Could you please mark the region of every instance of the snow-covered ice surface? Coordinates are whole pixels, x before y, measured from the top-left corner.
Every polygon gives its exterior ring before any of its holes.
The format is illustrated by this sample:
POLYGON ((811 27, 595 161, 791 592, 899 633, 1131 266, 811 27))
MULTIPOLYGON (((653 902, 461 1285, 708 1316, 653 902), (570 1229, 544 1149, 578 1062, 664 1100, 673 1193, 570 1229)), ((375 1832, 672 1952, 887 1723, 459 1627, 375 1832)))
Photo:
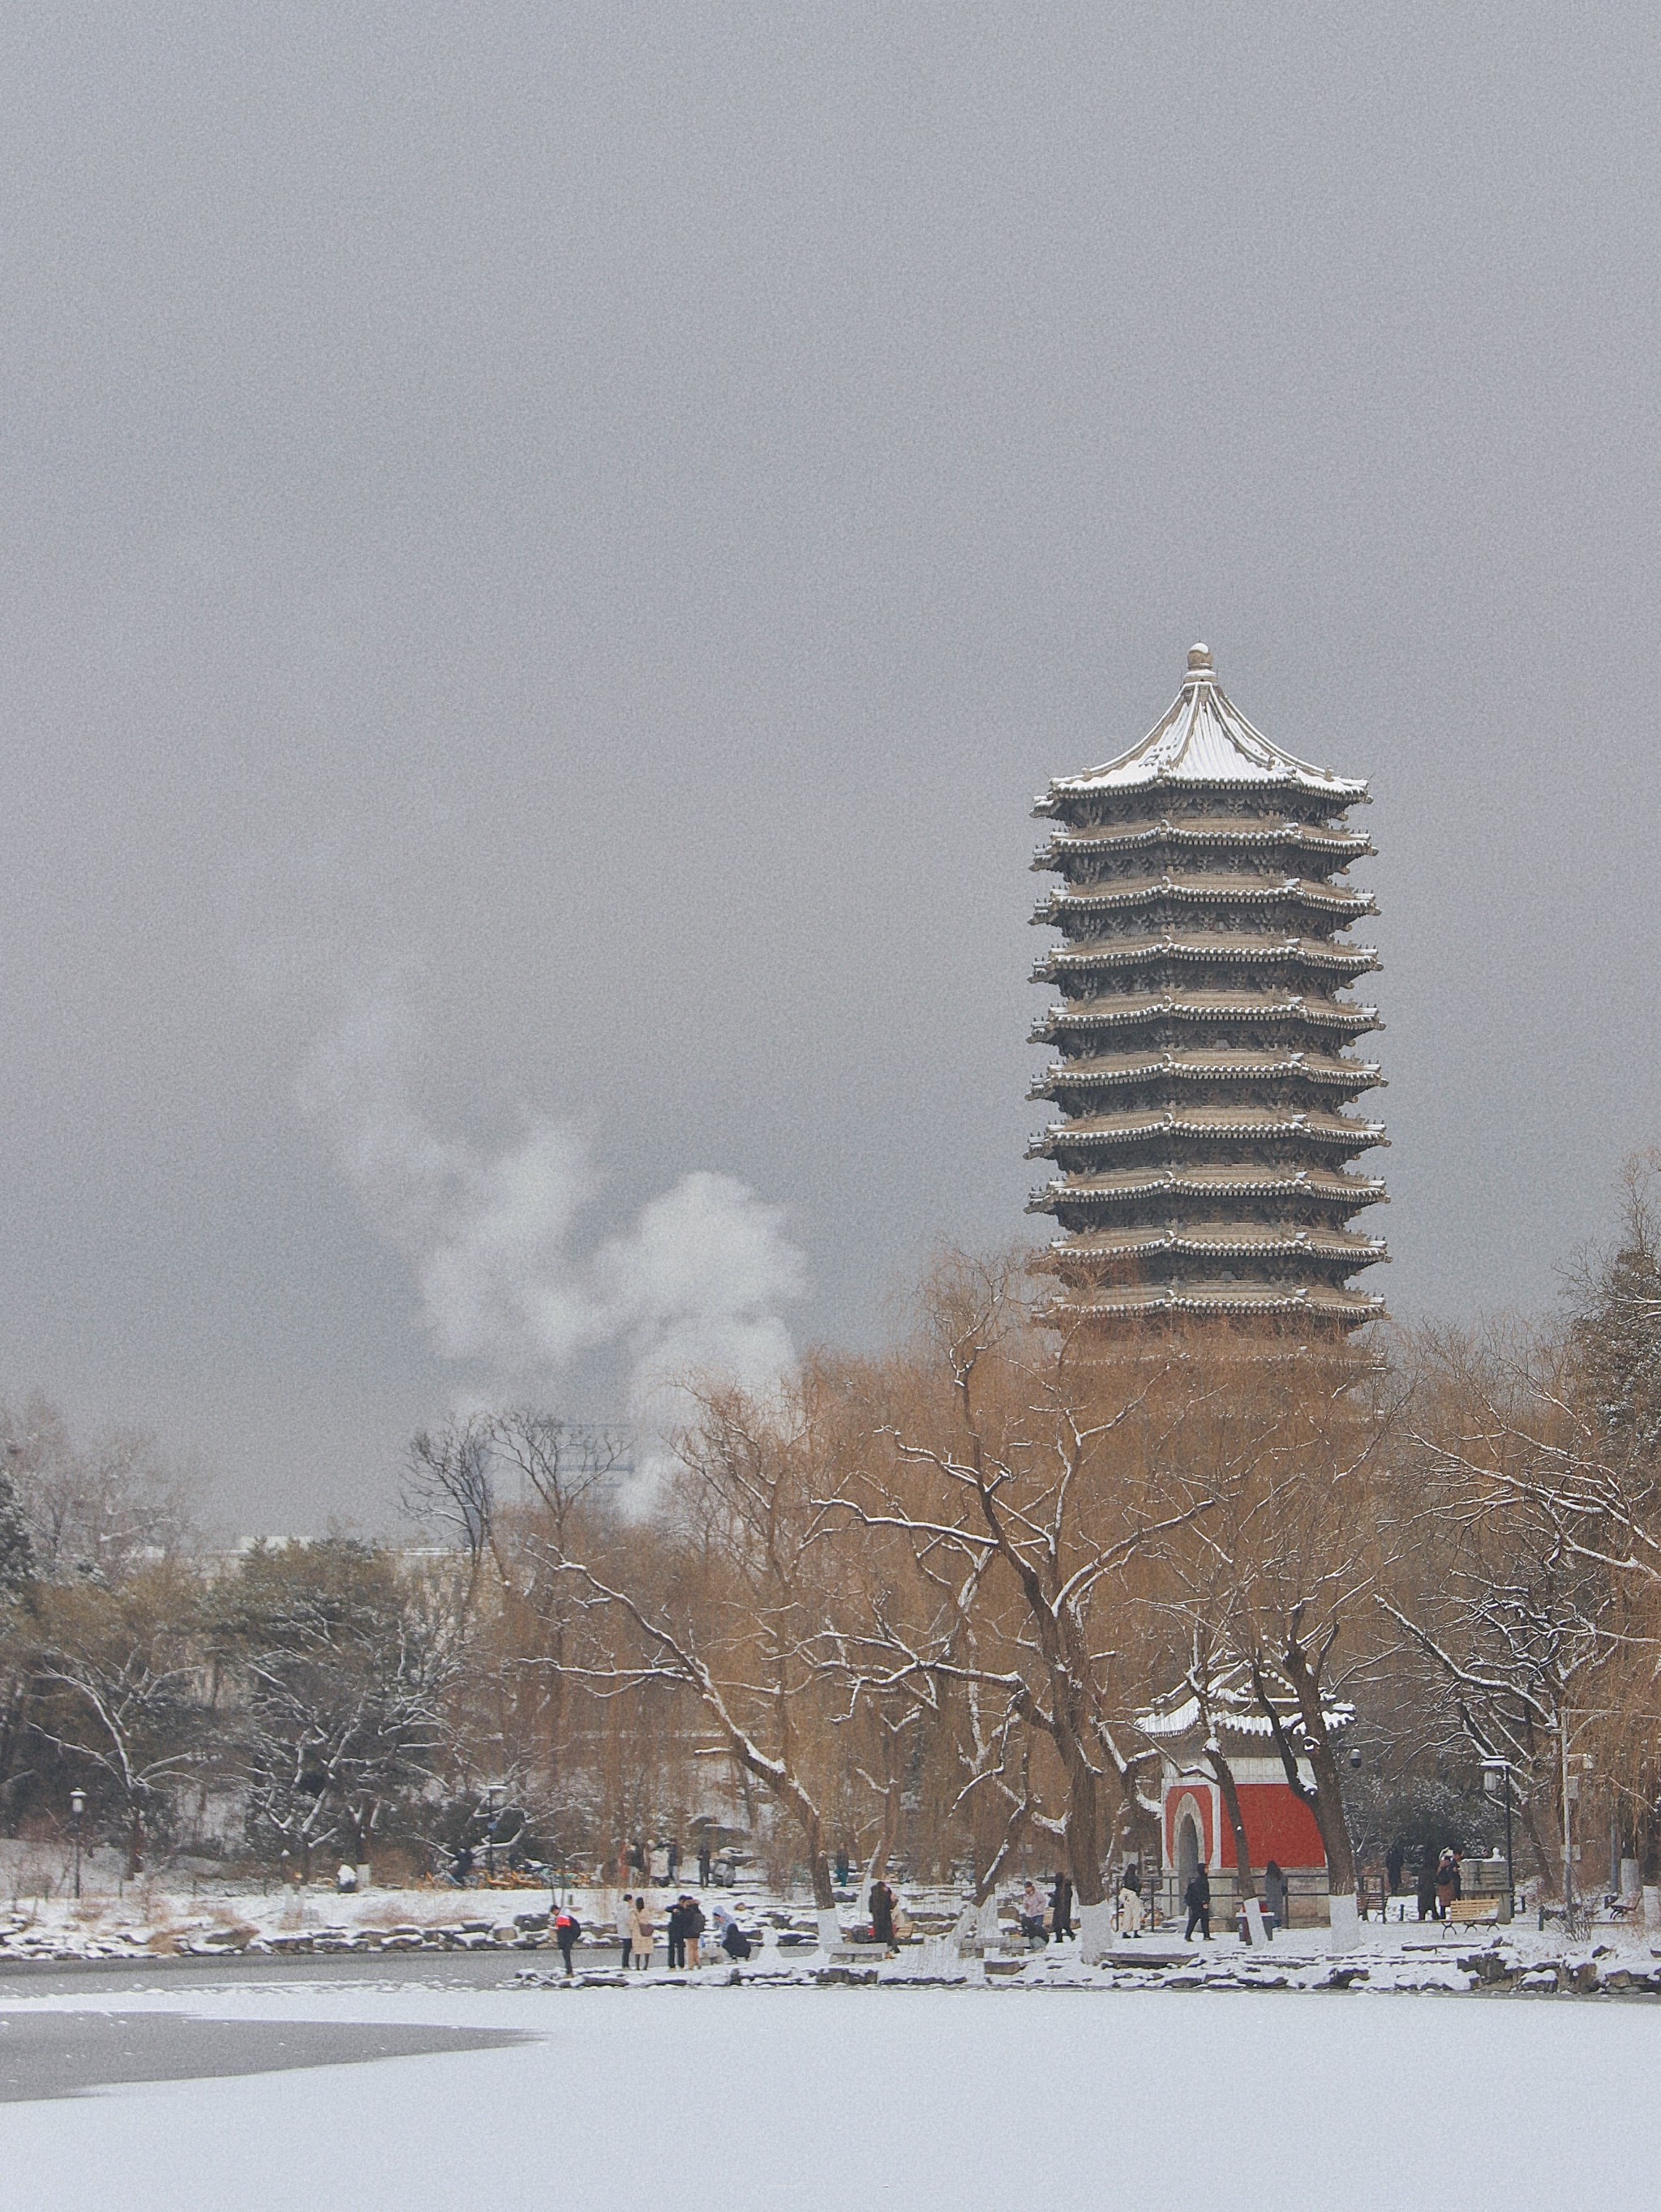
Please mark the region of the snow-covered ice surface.
POLYGON ((541 2039, 530 2044, 260 2075, 154 2084, 4 2109, 0 2199, 7 2212, 191 2212, 231 2204, 240 2212, 475 2212, 484 2204, 655 2212, 867 2212, 889 2204, 915 2212, 1009 2212, 1012 2207, 1257 2208, 1321 2202, 1352 2208, 1652 2207, 1661 2168, 1661 2007, 1648 2002, 1411 1997, 1040 1988, 455 1989, 424 1984, 228 1979, 223 1988, 172 1990, 146 1973, 113 1993, 0 1994, 0 2025, 16 2010, 175 2010, 201 2018, 514 2028, 541 2039))

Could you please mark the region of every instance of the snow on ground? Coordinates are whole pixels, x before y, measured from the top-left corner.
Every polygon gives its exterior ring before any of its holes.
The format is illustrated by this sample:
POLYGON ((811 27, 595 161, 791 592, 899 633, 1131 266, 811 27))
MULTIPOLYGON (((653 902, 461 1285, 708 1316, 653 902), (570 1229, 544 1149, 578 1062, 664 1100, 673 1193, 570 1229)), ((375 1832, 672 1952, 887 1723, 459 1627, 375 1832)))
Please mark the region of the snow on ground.
POLYGON ((274 2074, 154 2084, 5 2110, 0 2194, 3 2212, 198 2212, 233 2203, 239 2212, 476 2212, 483 2204, 645 2212, 1005 2212, 1031 2203, 1071 2212, 1339 2203, 1356 2212, 1598 2204, 1602 2212, 1652 2205, 1661 2158, 1661 2005, 1573 2000, 1359 2002, 1352 1996, 974 1989, 642 1987, 570 1991, 511 1986, 508 1960, 500 1988, 307 1984, 233 1967, 214 1989, 168 1990, 165 1970, 124 1979, 119 1996, 0 1994, 0 2025, 15 2012, 171 2009, 201 2018, 520 2029, 535 2043, 274 2074))

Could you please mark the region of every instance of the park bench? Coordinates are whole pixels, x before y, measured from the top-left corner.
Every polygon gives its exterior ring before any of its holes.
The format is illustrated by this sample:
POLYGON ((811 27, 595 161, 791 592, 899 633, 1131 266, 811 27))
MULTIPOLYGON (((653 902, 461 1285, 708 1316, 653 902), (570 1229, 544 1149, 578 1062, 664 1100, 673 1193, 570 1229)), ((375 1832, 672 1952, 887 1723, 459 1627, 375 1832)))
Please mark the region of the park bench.
POLYGON ((1494 1924, 1499 1923, 1501 1900, 1495 1896, 1451 1899, 1446 1916, 1450 1923, 1462 1925, 1494 1924))

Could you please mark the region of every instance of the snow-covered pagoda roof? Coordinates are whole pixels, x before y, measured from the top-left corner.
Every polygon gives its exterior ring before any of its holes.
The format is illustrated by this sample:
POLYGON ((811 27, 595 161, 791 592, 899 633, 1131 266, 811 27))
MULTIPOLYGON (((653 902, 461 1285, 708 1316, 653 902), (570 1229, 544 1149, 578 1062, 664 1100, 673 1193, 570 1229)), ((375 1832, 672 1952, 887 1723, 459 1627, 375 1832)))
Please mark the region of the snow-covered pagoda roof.
MULTIPOLYGON (((1206 1686, 1212 1730, 1220 1737, 1269 1739, 1272 1729, 1254 1694, 1249 1668, 1240 1661, 1216 1669, 1206 1686)), ((1189 1686, 1136 1716, 1135 1725, 1145 1737, 1169 1742, 1195 1736, 1202 1729, 1202 1705, 1189 1686)), ((1262 1669, 1265 1686, 1281 1721, 1296 1721, 1299 1703, 1292 1686, 1280 1668, 1266 1664, 1262 1669)), ((1321 1709, 1328 1730, 1335 1735, 1354 1723, 1354 1706, 1348 1702, 1323 1699, 1321 1709)))
POLYGON ((1038 814, 1056 813, 1068 797, 1184 786, 1218 787, 1274 787, 1326 798, 1340 807, 1366 799, 1366 782, 1344 779, 1289 755, 1262 733, 1232 705, 1217 682, 1208 647, 1196 643, 1188 655, 1188 673, 1177 700, 1144 738, 1116 759, 1079 776, 1055 779, 1034 807, 1038 814))

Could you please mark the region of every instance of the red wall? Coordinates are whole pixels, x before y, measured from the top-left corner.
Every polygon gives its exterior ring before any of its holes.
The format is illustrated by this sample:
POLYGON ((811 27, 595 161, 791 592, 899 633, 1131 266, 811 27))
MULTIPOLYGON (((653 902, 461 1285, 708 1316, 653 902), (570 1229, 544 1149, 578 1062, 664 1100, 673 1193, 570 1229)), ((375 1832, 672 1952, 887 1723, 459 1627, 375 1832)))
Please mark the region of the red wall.
MULTIPOLYGON (((1318 1827, 1311 1812, 1297 1799, 1284 1784, 1242 1784, 1237 1786, 1242 1816, 1253 1865, 1259 1873, 1271 1857, 1284 1869, 1322 1869, 1327 1863, 1318 1827)), ((1231 1869, 1236 1864, 1232 1828, 1225 1818, 1220 1832, 1221 1863, 1231 1869)))

